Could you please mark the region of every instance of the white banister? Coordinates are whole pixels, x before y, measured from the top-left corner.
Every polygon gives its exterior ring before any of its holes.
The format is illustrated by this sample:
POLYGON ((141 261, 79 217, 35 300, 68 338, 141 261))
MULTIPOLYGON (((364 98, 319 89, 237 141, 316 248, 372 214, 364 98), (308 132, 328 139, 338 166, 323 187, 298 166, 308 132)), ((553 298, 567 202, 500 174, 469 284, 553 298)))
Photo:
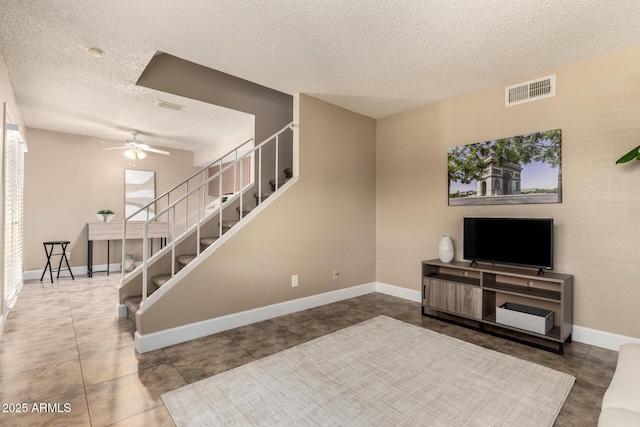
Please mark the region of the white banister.
MULTIPOLYGON (((190 235, 195 236, 196 249, 192 252, 197 256, 201 255, 200 240, 203 236, 201 227, 217 216, 219 220, 218 229, 218 238, 223 236, 223 214, 226 208, 232 206, 236 200, 240 210, 239 219, 243 220, 244 197, 257 181, 258 188, 257 204, 262 203, 262 171, 271 169, 263 169, 263 160, 268 160, 262 156, 263 147, 270 143, 275 143, 275 189, 279 188, 279 169, 280 136, 285 132, 294 130, 292 122, 256 146, 246 149, 245 145, 253 140, 247 141, 217 160, 212 162, 141 209, 147 209, 166 198, 167 204, 144 223, 143 246, 143 259, 140 267, 129 273, 123 272, 122 281, 123 285, 142 272, 142 308, 146 302, 148 297, 149 267, 156 259, 166 255, 171 257, 171 277, 176 276, 176 255, 185 254, 181 246, 181 253, 177 253, 176 246, 190 235), (169 232, 166 246, 155 253, 149 251, 149 223, 165 220, 169 232), (245 183, 243 160, 256 157, 257 152, 257 180, 254 177, 245 183), (234 160, 224 166, 223 159, 234 153, 234 160), (214 164, 219 164, 218 170, 207 177, 208 171, 214 164), (233 188, 233 194, 223 194, 225 182, 228 188, 233 188), (218 189, 217 193, 209 194, 209 189, 212 185, 218 189), (184 207, 183 218, 177 218, 177 212, 182 212, 184 207), (229 185, 225 179, 233 179, 233 185, 229 185), (211 203, 207 204, 207 197, 212 197, 211 203), (188 183, 196 177, 198 182, 188 183), (240 149, 245 152, 240 155, 240 149), (213 184, 217 178, 217 185, 213 184), (177 232, 178 227, 182 230, 177 232)), ((123 229, 126 237, 127 223, 136 213, 125 219, 123 229)), ((123 239, 123 261, 126 253, 126 239, 123 239)), ((250 168, 255 173, 256 169, 250 168)))
MULTIPOLYGON (((171 195, 180 191, 180 189, 184 187, 185 192, 189 192, 189 182, 201 175, 203 180, 209 168, 210 168, 219 162, 222 167, 222 159, 235 152, 237 157, 237 152, 250 143, 254 141, 254 138, 250 138, 226 153, 218 159, 210 162, 202 168, 168 190, 158 196, 152 201, 124 219, 123 229, 122 252, 122 260, 125 260, 126 250, 126 235, 127 223, 140 212, 146 210, 148 213, 152 206, 155 206, 159 203, 166 197, 166 206, 171 206, 171 195)), ((185 205, 185 218, 188 218, 188 209, 185 205)), ((122 277, 125 278, 125 272, 123 267, 122 272, 122 277)), ((146 218, 150 218, 148 214, 146 218)))
POLYGON ((276 136, 275 139, 275 187, 274 187, 276 192, 277 191, 279 178, 278 179, 279 172, 277 171, 279 171, 278 167, 279 167, 278 163, 279 151, 278 152, 279 146, 279 136, 276 136))

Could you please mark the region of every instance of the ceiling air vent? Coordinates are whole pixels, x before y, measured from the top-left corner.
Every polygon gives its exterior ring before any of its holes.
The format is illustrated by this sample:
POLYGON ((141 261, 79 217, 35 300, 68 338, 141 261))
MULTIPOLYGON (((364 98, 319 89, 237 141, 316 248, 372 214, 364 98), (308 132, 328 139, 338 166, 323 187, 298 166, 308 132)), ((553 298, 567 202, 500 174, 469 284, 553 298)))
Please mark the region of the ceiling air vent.
POLYGON ((155 102, 155 105, 160 108, 171 109, 169 110, 179 111, 184 110, 185 106, 165 101, 159 100, 155 102))
POLYGON ((507 107, 551 97, 556 96, 556 74, 545 76, 545 77, 506 87, 505 92, 505 107, 507 107))

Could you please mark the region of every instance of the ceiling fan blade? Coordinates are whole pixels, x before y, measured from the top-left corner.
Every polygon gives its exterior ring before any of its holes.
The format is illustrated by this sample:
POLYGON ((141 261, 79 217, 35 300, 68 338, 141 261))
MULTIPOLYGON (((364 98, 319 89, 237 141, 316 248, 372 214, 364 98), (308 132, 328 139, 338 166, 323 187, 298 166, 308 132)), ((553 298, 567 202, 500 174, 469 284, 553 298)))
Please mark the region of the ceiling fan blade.
POLYGON ((101 150, 110 150, 127 149, 131 147, 126 146, 120 146, 118 147, 114 147, 104 148, 101 150))
POLYGON ((167 151, 157 149, 153 148, 146 146, 148 147, 141 148, 145 151, 153 152, 154 153, 166 155, 170 155, 171 154, 167 151))

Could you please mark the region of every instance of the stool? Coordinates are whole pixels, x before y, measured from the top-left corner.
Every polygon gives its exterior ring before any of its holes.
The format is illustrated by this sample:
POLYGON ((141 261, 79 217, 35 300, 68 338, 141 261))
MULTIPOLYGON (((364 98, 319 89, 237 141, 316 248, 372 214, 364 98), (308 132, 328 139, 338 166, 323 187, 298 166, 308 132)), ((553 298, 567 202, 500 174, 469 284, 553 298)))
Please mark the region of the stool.
POLYGON ((72 272, 67 259, 66 252, 67 245, 71 242, 67 241, 50 241, 48 242, 43 242, 44 249, 47 257, 47 263, 44 270, 42 275, 40 281, 42 281, 46 273, 47 269, 50 271, 51 283, 53 283, 53 272, 51 262, 51 257, 54 256, 61 255, 59 265, 57 269, 57 278, 59 278, 60 271, 68 270, 73 280, 75 279, 72 272), (53 253, 55 245, 61 245, 61 253, 53 253), (68 267, 63 270, 61 267, 63 259, 68 267))

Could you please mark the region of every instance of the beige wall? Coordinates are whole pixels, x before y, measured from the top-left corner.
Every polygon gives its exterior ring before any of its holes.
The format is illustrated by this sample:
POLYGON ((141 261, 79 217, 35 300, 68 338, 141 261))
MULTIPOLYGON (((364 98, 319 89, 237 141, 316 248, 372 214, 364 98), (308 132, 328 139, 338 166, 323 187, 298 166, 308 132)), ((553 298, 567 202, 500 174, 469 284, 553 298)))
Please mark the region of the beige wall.
POLYGON ((253 126, 250 127, 218 139, 207 145, 197 150, 193 154, 193 164, 199 167, 203 167, 209 164, 213 161, 217 160, 231 152, 243 143, 247 145, 243 148, 246 150, 247 148, 251 149, 256 145, 255 141, 251 142, 247 142, 253 139, 254 131, 253 126))
MULTIPOLYGON (((115 213, 114 221, 122 221, 124 217, 124 169, 152 170, 156 172, 156 194, 161 194, 199 169, 192 167, 192 152, 169 149, 170 156, 150 154, 144 159, 136 161, 134 167, 123 154, 123 150, 102 150, 106 147, 115 147, 123 141, 111 141, 107 144, 102 144, 99 139, 70 134, 33 129, 28 129, 29 152, 25 157, 24 253, 25 271, 43 269, 46 262, 42 242, 49 240, 69 240, 71 253, 70 266, 85 266, 87 262, 87 246, 86 223, 96 221, 95 213, 102 209, 112 209, 115 213)), ((106 242, 95 242, 94 247, 94 264, 106 264, 106 242)), ((121 242, 113 242, 111 246, 111 263, 121 263, 121 242)))
POLYGON ((138 80, 137 85, 201 101, 254 115, 254 127, 256 143, 260 143, 291 122, 293 113, 292 96, 188 61, 165 53, 153 57, 138 80))
MULTIPOLYGON (((164 53, 153 57, 138 80, 137 85, 197 100, 253 115, 254 144, 259 144, 269 138, 291 122, 293 117, 293 96, 240 78, 164 53), (182 76, 178 80, 175 76, 182 76)), ((289 166, 292 159, 286 154, 291 151, 284 149, 279 151, 279 164, 289 166)), ((203 158, 197 153, 198 164, 216 160, 221 153, 206 151, 209 158, 203 158)), ((275 158, 274 143, 268 145, 262 150, 264 158, 275 158)), ((270 168, 264 167, 261 180, 266 184, 274 177, 270 168)), ((290 133, 285 133, 278 138, 282 148, 291 144, 290 133)), ((279 169, 280 179, 284 178, 281 167, 279 169)))
POLYGON ((375 121, 307 96, 300 96, 299 129, 300 176, 297 182, 193 271, 184 281, 169 290, 168 295, 147 308, 137 330, 144 334, 201 320, 371 282, 375 279, 375 121), (291 277, 294 273, 299 275, 299 287, 291 288, 291 277), (341 271, 338 280, 332 280, 332 269, 341 271))
POLYGON ((640 142, 640 46, 541 74, 557 73, 557 97, 508 108, 504 108, 504 86, 494 88, 448 100, 382 119, 377 122, 376 281, 416 290, 420 289, 420 260, 436 258, 439 239, 444 234, 452 234, 456 247, 456 258, 461 259, 462 217, 467 216, 500 216, 553 217, 556 225, 554 271, 575 275, 575 299, 574 324, 585 327, 640 338, 640 311, 637 307, 640 296, 640 239, 638 182, 640 178, 640 163, 614 165, 617 159, 640 142), (563 179, 563 200, 562 204, 544 205, 447 207, 447 147, 557 128, 563 131, 562 173, 563 179))

